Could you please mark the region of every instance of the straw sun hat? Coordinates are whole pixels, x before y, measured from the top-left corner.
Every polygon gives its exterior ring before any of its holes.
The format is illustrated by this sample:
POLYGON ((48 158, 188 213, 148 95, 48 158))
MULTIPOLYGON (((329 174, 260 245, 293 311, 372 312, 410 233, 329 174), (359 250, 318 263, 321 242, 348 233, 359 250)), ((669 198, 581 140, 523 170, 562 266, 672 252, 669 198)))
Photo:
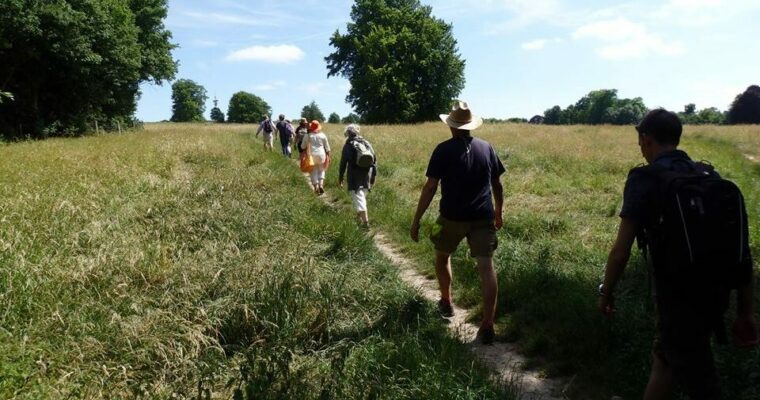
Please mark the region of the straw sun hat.
POLYGON ((452 111, 448 114, 440 114, 440 119, 450 127, 465 130, 474 130, 481 126, 483 122, 482 118, 472 114, 467 103, 462 101, 457 101, 452 108, 452 111))

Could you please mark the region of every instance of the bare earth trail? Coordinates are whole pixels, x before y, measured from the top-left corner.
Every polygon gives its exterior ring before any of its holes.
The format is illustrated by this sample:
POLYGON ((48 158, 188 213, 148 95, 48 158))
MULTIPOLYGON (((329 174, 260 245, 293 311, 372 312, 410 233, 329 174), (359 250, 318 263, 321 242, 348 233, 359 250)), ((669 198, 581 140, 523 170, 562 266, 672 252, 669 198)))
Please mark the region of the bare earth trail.
MULTIPOLYGON (((492 370, 495 378, 508 383, 519 390, 519 400, 562 400, 567 398, 564 394, 570 383, 563 380, 545 378, 537 371, 526 370, 524 367, 529 360, 519 353, 517 346, 513 344, 496 342, 491 345, 481 345, 474 340, 479 326, 465 321, 469 311, 454 305, 454 316, 449 321, 448 328, 452 337, 457 338, 471 350, 477 358, 492 370)), ((376 248, 399 269, 399 274, 402 280, 415 289, 423 296, 430 301, 437 302, 439 298, 439 292, 437 288, 437 282, 422 275, 414 267, 413 262, 406 258, 395 249, 391 241, 381 232, 373 228, 370 233, 376 248)), ((337 201, 326 192, 321 198, 325 204, 333 208, 339 208, 337 201)), ((309 185, 310 186, 309 174, 304 174, 309 185)))

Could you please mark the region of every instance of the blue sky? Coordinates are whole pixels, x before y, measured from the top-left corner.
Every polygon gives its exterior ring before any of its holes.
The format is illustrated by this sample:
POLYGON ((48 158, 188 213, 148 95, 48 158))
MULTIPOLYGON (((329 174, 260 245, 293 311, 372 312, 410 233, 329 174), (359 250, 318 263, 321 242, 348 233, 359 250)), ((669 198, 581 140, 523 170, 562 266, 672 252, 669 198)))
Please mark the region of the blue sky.
MULTIPOLYGON (((434 16, 452 24, 461 56, 466 60, 466 84, 460 98, 468 101, 475 112, 483 117, 531 117, 554 105, 567 106, 593 89, 618 88, 620 97, 642 97, 650 109, 659 106, 679 110, 692 101, 699 109, 714 106, 725 111, 735 96, 751 84, 760 84, 760 0, 673 0, 628 2, 604 0, 421 0, 432 7, 434 16)), ((328 39, 336 29, 345 33, 353 0, 272 0, 250 1, 212 0, 170 0, 166 25, 173 34, 173 42, 179 45, 173 55, 179 62, 178 78, 192 79, 205 87, 208 91, 207 117, 215 95, 225 113, 230 96, 238 90, 250 91, 266 100, 275 113, 294 117, 313 99, 326 116, 335 111, 342 117, 353 110, 345 101, 350 85, 344 78, 327 78, 324 57, 332 51, 328 39)), ((160 86, 144 84, 136 117, 148 122, 171 118, 171 83, 160 86)))

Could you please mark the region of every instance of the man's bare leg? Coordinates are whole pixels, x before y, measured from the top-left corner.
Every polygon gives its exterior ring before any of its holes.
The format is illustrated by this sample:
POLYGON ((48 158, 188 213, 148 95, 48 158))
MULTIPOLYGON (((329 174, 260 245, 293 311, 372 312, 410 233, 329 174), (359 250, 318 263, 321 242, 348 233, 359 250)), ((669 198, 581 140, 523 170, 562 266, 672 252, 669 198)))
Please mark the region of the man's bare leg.
POLYGON ((488 327, 493 326, 495 317, 496 302, 498 289, 497 277, 493 265, 493 261, 492 257, 478 257, 477 260, 481 283, 481 289, 483 301, 483 315, 481 325, 483 327, 488 327))
POLYGON ((441 295, 441 299, 450 303, 452 302, 451 295, 451 285, 452 277, 450 259, 450 254, 447 254, 440 251, 436 251, 435 267, 437 279, 439 284, 439 288, 441 295))
POLYGON ((665 362, 655 353, 649 380, 644 395, 644 400, 659 400, 669 398, 672 389, 673 379, 673 372, 671 368, 665 364, 665 362))

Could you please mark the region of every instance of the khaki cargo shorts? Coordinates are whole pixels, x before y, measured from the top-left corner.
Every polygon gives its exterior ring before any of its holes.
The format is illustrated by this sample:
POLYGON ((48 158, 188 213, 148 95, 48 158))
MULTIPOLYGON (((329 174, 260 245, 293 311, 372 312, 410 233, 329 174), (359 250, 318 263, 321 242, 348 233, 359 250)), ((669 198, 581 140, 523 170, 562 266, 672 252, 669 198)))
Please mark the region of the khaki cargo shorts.
POLYGON ((498 245, 495 225, 493 220, 461 221, 453 221, 439 216, 432 228, 430 238, 433 243, 436 250, 447 254, 454 253, 462 239, 466 237, 470 249, 471 257, 475 258, 482 257, 492 257, 498 245))

